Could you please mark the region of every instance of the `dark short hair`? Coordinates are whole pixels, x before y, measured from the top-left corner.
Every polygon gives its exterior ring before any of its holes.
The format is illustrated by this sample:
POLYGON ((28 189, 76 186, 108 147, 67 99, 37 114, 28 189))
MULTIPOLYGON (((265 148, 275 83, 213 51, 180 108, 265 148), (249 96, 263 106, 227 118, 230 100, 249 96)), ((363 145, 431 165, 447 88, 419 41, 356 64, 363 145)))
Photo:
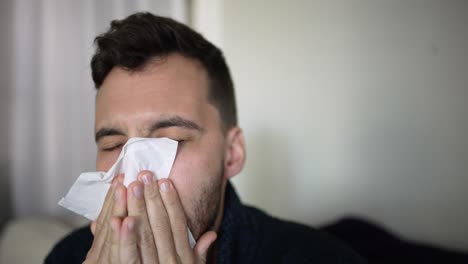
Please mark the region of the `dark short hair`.
POLYGON ((224 130, 237 125, 237 117, 233 82, 222 52, 218 48, 208 41, 204 37, 187 26, 169 18, 157 16, 146 12, 131 15, 124 19, 112 21, 108 31, 95 38, 96 51, 91 61, 92 76, 96 89, 99 89, 110 71, 115 67, 121 67, 130 71, 142 70, 152 59, 165 57, 172 53, 177 53, 189 58, 197 60, 202 64, 207 73, 209 81, 209 101, 218 109, 224 130))

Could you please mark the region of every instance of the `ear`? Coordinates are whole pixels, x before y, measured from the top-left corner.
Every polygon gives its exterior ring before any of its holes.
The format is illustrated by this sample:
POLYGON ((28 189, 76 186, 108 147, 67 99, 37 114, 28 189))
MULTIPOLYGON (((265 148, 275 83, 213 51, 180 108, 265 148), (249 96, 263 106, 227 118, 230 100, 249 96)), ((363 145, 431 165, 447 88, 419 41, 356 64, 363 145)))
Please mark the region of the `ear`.
POLYGON ((245 162, 246 157, 246 153, 244 137, 242 130, 238 127, 233 127, 228 130, 226 138, 226 145, 224 165, 225 177, 228 179, 236 175, 243 169, 245 162))

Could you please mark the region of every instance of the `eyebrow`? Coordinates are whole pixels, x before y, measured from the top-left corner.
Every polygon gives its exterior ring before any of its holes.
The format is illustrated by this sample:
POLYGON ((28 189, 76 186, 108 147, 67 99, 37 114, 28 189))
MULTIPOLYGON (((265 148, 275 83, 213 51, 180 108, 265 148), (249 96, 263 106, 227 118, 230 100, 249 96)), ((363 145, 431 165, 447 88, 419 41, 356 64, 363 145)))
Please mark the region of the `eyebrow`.
MULTIPOLYGON (((157 130, 170 127, 179 127, 192 130, 203 131, 202 127, 190 120, 183 118, 179 116, 171 116, 173 117, 164 118, 157 121, 149 127, 149 134, 157 130)), ((98 142, 102 138, 106 136, 110 136, 119 135, 125 136, 126 134, 120 130, 115 128, 107 128, 105 127, 98 130, 95 135, 95 141, 98 142)))

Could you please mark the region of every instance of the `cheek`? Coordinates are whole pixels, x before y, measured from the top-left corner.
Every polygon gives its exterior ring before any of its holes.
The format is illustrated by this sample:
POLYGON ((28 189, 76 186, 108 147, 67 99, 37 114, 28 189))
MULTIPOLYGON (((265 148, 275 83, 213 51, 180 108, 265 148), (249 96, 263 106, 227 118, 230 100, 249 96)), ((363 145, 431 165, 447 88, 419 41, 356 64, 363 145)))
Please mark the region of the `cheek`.
POLYGON ((174 184, 182 201, 185 210, 188 211, 187 205, 188 205, 193 201, 198 199, 201 194, 199 192, 212 181, 216 180, 215 177, 223 177, 220 175, 222 160, 222 155, 219 154, 219 151, 194 147, 193 150, 187 149, 181 150, 178 154, 171 172, 170 177, 174 184))

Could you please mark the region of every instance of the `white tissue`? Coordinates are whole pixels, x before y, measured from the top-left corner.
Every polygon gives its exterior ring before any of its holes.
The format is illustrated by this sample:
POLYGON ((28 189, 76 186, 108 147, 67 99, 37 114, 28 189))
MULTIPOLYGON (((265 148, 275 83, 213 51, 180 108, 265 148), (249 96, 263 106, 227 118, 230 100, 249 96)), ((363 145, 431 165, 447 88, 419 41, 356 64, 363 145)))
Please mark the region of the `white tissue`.
MULTIPOLYGON (((112 179, 119 174, 124 173, 124 185, 127 187, 132 182, 137 180, 138 173, 143 170, 150 170, 159 179, 168 178, 176 155, 178 142, 167 138, 130 138, 124 146, 117 160, 108 172, 90 172, 82 173, 78 178, 64 198, 59 201, 59 205, 64 207, 91 220, 95 220, 98 216, 102 208, 107 192, 111 185, 112 179)), ((193 236, 189 229, 189 240, 192 247, 196 244, 193 236)))

